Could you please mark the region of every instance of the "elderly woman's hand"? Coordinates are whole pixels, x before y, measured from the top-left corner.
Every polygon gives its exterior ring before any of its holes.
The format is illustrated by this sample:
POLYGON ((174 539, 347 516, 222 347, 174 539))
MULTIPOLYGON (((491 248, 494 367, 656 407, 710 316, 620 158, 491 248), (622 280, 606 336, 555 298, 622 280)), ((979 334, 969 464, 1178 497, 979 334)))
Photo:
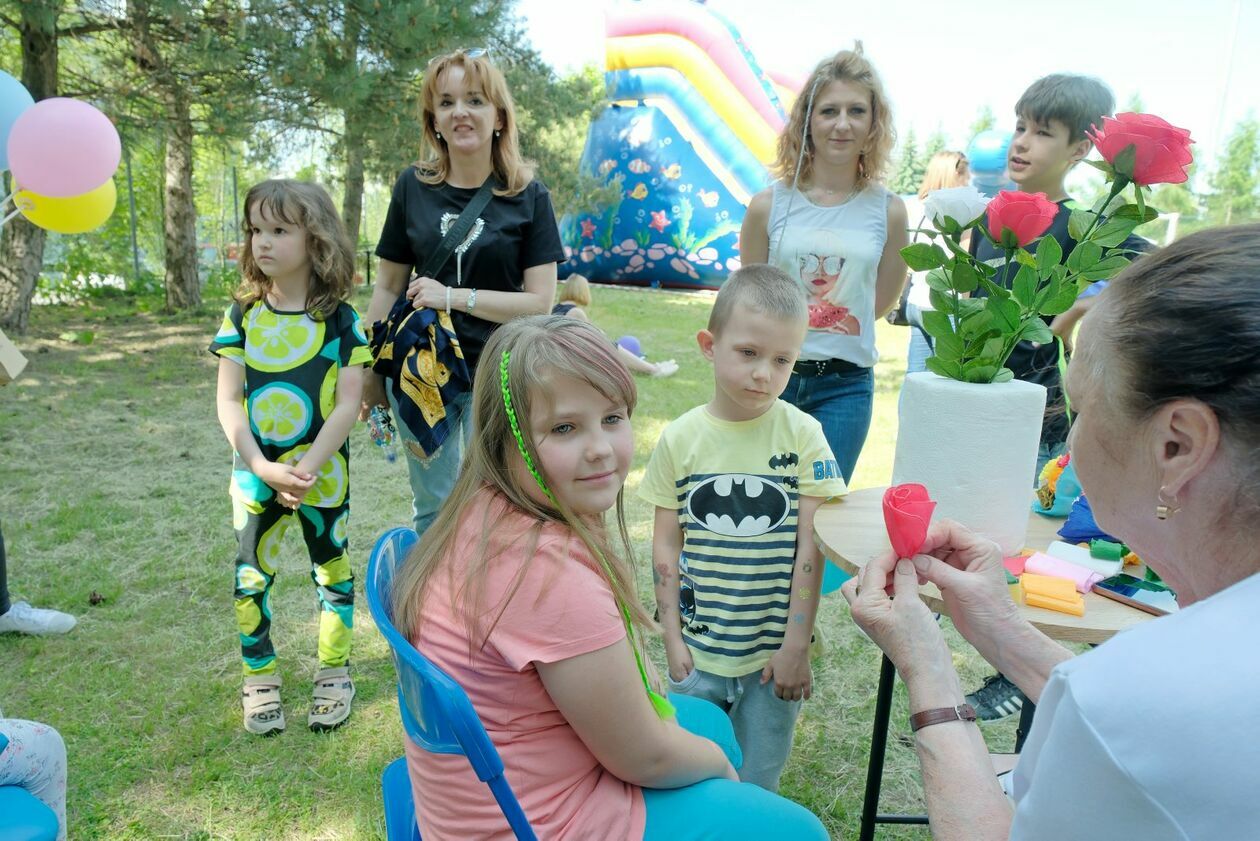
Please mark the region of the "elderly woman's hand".
POLYGON ((920 580, 910 560, 899 560, 892 551, 870 561, 857 576, 845 583, 841 591, 849 603, 854 621, 884 652, 897 668, 903 679, 909 683, 920 670, 937 671, 950 664, 950 655, 937 621, 918 595, 920 580))
POLYGON ((934 584, 940 589, 949 616, 960 633, 986 657, 1012 623, 1020 623, 1018 609, 1011 597, 1002 563, 1002 553, 997 545, 953 521, 944 520, 933 524, 930 528, 920 554, 913 559, 913 565, 920 578, 934 584))

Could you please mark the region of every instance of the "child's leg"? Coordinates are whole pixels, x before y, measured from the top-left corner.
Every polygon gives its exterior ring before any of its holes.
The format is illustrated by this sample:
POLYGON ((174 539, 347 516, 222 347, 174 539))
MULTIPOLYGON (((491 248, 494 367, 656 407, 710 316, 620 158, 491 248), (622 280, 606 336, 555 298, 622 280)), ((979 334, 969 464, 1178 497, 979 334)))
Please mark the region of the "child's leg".
POLYGON ((270 640, 271 612, 269 595, 276 571, 275 565, 283 535, 291 520, 289 510, 278 504, 250 505, 233 498, 233 516, 239 547, 235 571, 235 604, 245 675, 273 674, 276 670, 274 649, 270 640))
POLYGON ((0 719, 0 729, 10 742, 0 754, 0 785, 18 785, 52 808, 59 822, 59 841, 66 840, 66 795, 67 765, 65 744, 59 733, 50 726, 36 722, 14 719, 0 719))
POLYGON ((348 554, 347 529, 350 505, 346 502, 337 508, 319 508, 303 505, 299 510, 299 519, 312 565, 311 576, 316 585, 321 611, 318 648, 320 668, 333 668, 347 665, 350 653, 353 622, 354 580, 348 554))
POLYGON ((744 753, 744 764, 739 773, 742 781, 753 783, 772 792, 778 790, 780 775, 791 751, 794 728, 801 707, 802 701, 785 701, 775 696, 773 680, 760 684, 761 670, 739 678, 739 696, 730 711, 736 737, 744 753))

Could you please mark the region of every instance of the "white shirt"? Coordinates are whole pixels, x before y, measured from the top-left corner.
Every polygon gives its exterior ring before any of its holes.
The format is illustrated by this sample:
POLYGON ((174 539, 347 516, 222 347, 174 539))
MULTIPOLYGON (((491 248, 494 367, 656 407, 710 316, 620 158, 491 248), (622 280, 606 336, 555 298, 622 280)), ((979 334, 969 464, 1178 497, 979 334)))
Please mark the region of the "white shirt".
POLYGON ((1116 636, 1098 649, 1056 666, 1044 691, 1013 779, 1016 810, 1010 838, 1025 841, 1068 839, 1075 841, 1163 841, 1169 839, 1232 841, 1260 838, 1260 729, 1255 718, 1260 710, 1260 573, 1204 601, 1116 636))

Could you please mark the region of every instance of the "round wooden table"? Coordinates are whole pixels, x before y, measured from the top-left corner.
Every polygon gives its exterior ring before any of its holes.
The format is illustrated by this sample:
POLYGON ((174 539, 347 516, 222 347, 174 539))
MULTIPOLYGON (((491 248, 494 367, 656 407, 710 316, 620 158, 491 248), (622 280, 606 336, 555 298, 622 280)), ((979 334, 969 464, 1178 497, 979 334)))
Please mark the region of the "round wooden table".
MULTIPOLYGON (((814 517, 815 536, 825 557, 849 574, 856 574, 873 558, 891 549, 881 507, 885 487, 856 490, 838 501, 821 506, 814 517)), ((1020 611, 1032 624, 1054 640, 1099 644, 1120 631, 1154 618, 1148 614, 1091 592, 1084 595, 1085 613, 1080 617, 1020 604, 1020 611)), ((859 837, 859 841, 872 841, 876 823, 927 825, 926 815, 878 814, 878 809, 895 673, 891 660, 883 656, 881 666, 859 837)), ((1032 512, 1030 495, 1029 523, 1026 541, 1027 548, 1044 550, 1055 540, 1064 520, 1044 517, 1032 512)), ((1036 706, 1029 701, 1024 703, 1017 732, 1015 752, 1019 752, 1032 721, 1036 706)), ((938 589, 930 583, 921 586, 920 595, 932 610, 948 615, 948 611, 938 589)), ((1142 577, 1145 568, 1128 567, 1130 572, 1142 577)))

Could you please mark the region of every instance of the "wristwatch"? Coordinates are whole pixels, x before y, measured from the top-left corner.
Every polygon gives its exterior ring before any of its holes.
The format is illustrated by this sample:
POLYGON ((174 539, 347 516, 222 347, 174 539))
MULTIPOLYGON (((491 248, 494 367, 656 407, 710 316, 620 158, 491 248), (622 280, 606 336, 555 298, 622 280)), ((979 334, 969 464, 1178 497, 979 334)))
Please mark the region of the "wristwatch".
POLYGON ((922 728, 936 724, 957 721, 973 722, 977 720, 976 710, 969 704, 965 703, 957 706, 931 709, 912 714, 909 721, 912 732, 916 732, 922 728))

